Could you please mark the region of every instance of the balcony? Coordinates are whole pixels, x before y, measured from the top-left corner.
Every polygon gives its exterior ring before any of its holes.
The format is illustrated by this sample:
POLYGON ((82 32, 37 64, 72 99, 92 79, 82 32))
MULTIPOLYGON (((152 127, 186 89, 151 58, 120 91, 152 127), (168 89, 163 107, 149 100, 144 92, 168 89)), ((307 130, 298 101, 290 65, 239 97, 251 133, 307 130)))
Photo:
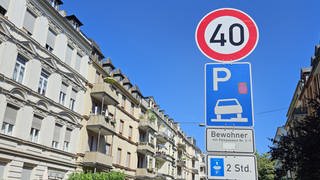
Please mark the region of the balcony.
POLYGON ((140 179, 154 179, 156 175, 156 174, 153 168, 137 168, 136 171, 136 177, 140 179))
POLYGON ((98 166, 96 165, 108 167, 112 168, 112 156, 98 152, 85 152, 85 154, 84 158, 83 163, 88 166, 98 166))
POLYGON ((191 171, 192 169, 192 173, 197 174, 199 174, 199 170, 195 167, 192 167, 191 171))
POLYGON ((170 137, 166 134, 168 133, 162 132, 158 132, 157 137, 157 141, 159 144, 163 144, 170 140, 170 137))
POLYGON ((181 159, 178 159, 177 162, 177 166, 186 167, 186 161, 181 159))
POLYGON ((155 148, 153 144, 148 142, 139 142, 137 149, 138 152, 145 154, 149 152, 153 154, 155 153, 155 148))
POLYGON ((177 145, 178 147, 178 151, 180 149, 186 151, 186 144, 180 143, 180 141, 177 145))
POLYGON ((108 117, 101 115, 90 115, 90 117, 87 123, 87 129, 97 133, 99 133, 102 135, 111 135, 115 134, 115 121, 108 117))
POLYGON ((118 98, 115 90, 112 89, 110 84, 106 83, 97 83, 95 84, 94 84, 91 92, 91 96, 95 99, 100 100, 98 101, 103 101, 103 104, 111 105, 115 105, 118 104, 118 98))
POLYGON ((165 152, 163 151, 157 151, 155 155, 155 158, 161 161, 166 161, 167 160, 167 156, 165 152))
POLYGON ((157 131, 156 123, 149 120, 143 118, 139 118, 140 120, 139 124, 139 128, 144 130, 151 129, 154 131, 157 131))

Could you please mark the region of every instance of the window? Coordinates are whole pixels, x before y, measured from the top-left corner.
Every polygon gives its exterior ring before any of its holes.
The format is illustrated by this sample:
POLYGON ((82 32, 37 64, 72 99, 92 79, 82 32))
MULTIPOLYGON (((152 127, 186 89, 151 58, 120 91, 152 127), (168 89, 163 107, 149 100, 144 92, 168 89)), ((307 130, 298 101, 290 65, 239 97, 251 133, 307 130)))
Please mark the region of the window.
POLYGON ((42 70, 41 72, 38 88, 38 93, 42 94, 40 95, 45 95, 48 81, 48 76, 49 76, 47 72, 44 70, 42 70))
POLYGON ((27 180, 31 179, 31 173, 33 168, 29 166, 24 165, 22 171, 21 176, 21 180, 27 180))
POLYGON ((43 118, 36 115, 34 115, 32 122, 32 124, 30 132, 30 141, 35 142, 33 143, 38 143, 40 128, 41 130, 41 126, 43 118))
POLYGON ((119 133, 122 134, 123 132, 124 126, 124 122, 125 121, 121 120, 120 121, 119 133))
POLYGON ((126 98, 123 94, 122 96, 121 107, 124 108, 125 108, 126 102, 126 98))
POLYGON ((38 142, 39 130, 34 128, 31 128, 30 135, 30 141, 36 143, 38 142))
POLYGON ((63 105, 65 105, 65 100, 67 89, 67 85, 64 83, 62 83, 61 89, 59 97, 59 103, 63 105))
POLYGON ((69 45, 68 44, 66 51, 65 62, 69 65, 71 65, 72 56, 73 52, 73 48, 69 45))
POLYGON ((181 176, 182 175, 182 171, 181 167, 177 167, 177 175, 181 176))
POLYGON ((121 163, 121 151, 123 151, 119 148, 118 147, 117 156, 117 162, 116 160, 117 164, 119 164, 121 163))
POLYGON ((63 149, 65 151, 69 151, 69 146, 71 138, 72 129, 67 128, 65 134, 64 144, 63 149))
POLYGON ((69 142, 68 141, 64 141, 64 145, 63 150, 65 151, 69 151, 69 142))
POLYGON ((53 139, 52 143, 52 147, 58 149, 59 147, 60 132, 62 127, 60 124, 55 124, 53 139))
POLYGON ((75 68, 79 73, 80 69, 82 56, 81 55, 77 53, 76 60, 75 68))
POLYGON ((107 155, 111 154, 110 148, 110 144, 106 143, 105 148, 106 153, 107 155))
POLYGON ((134 115, 134 103, 131 103, 131 114, 134 115))
POLYGON ((133 127, 131 126, 129 126, 129 132, 128 136, 129 140, 132 140, 133 127))
MULTIPOLYGON (((1 14, 4 15, 5 15, 8 9, 10 1, 6 0, 0 0, 0 4, 1 8, 0 7, 1 11, 1 14)), ((1 179, 1 175, 0 177, 1 179)))
POLYGON ((18 108, 13 106, 9 104, 8 104, 6 108, 5 113, 4 119, 1 130, 1 133, 8 135, 12 135, 13 128, 15 123, 18 110, 18 108))
POLYGON ((73 89, 72 90, 70 100, 69 109, 74 110, 76 98, 77 91, 73 89))
POLYGON ((192 166, 194 169, 195 165, 195 160, 192 160, 192 166))
POLYGON ((49 28, 48 34, 47 36, 46 49, 50 51, 51 52, 52 52, 55 44, 56 33, 51 29, 49 28))
POLYGON ((153 168, 153 158, 149 158, 149 161, 148 168, 151 169, 153 168))
POLYGON ((31 35, 33 34, 34 27, 36 16, 31 12, 29 11, 31 10, 27 10, 25 14, 24 22, 23 25, 24 29, 26 29, 28 34, 31 35))
POLYGON ((8 135, 12 135, 13 127, 13 125, 8 123, 4 122, 2 126, 1 133, 8 135))
POLYGON ((129 152, 127 152, 126 163, 126 167, 130 167, 131 155, 131 153, 129 152))
POLYGON ((25 69, 25 65, 27 61, 25 58, 20 55, 19 56, 18 54, 17 59, 14 70, 13 76, 13 80, 18 81, 16 82, 22 83, 24 75, 25 69))

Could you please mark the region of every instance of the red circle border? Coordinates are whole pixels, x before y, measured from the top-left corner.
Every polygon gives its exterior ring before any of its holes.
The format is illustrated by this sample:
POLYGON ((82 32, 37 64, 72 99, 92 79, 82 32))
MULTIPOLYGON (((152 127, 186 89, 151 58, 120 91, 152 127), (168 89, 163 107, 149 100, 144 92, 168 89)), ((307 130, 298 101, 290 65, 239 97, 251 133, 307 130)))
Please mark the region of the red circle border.
POLYGON ((255 23, 251 18, 250 16, 239 10, 223 8, 224 9, 219 9, 211 12, 204 17, 200 22, 198 25, 196 32, 196 41, 199 48, 205 55, 211 59, 223 62, 231 62, 240 60, 244 58, 250 54, 252 52, 256 45, 258 41, 258 29, 255 23), (207 44, 205 40, 205 31, 209 23, 213 21, 213 20, 223 16, 231 16, 240 19, 247 27, 249 31, 249 38, 246 45, 241 49, 238 51, 231 54, 225 54, 219 53, 211 49, 207 44))

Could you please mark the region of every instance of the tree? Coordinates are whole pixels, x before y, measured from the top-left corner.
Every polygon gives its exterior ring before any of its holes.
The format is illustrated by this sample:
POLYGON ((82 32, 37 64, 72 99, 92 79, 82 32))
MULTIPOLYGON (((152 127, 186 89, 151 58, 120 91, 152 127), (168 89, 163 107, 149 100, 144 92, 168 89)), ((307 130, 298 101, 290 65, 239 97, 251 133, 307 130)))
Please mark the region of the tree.
POLYGON ((275 171, 274 166, 274 161, 272 161, 269 153, 265 153, 260 155, 257 153, 256 154, 257 159, 258 175, 258 179, 261 180, 274 180, 275 174, 274 175, 275 171))
POLYGON ((270 152, 273 160, 277 160, 282 163, 281 169, 276 170, 276 178, 279 178, 284 175, 289 171, 294 172, 297 179, 319 179, 320 175, 320 153, 319 155, 320 149, 320 100, 318 96, 317 98, 308 100, 308 107, 310 114, 299 120, 293 121, 293 126, 290 130, 285 136, 281 137, 279 141, 276 141, 274 146, 270 148, 270 152))

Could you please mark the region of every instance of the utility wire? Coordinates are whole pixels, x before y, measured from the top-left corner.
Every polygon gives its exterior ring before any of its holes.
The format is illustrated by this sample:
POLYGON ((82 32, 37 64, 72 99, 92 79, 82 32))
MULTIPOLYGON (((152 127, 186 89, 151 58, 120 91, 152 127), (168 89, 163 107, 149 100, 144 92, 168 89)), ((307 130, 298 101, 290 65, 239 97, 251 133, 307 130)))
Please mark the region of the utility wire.
MULTIPOLYGON (((272 109, 267 111, 263 111, 261 112, 255 113, 255 115, 259 115, 270 114, 270 113, 282 111, 288 109, 288 107, 281 107, 283 108, 272 109)), ((194 124, 199 124, 204 122, 189 121, 185 121, 181 122, 182 121, 176 123, 183 124, 191 124, 189 125, 194 124)))

